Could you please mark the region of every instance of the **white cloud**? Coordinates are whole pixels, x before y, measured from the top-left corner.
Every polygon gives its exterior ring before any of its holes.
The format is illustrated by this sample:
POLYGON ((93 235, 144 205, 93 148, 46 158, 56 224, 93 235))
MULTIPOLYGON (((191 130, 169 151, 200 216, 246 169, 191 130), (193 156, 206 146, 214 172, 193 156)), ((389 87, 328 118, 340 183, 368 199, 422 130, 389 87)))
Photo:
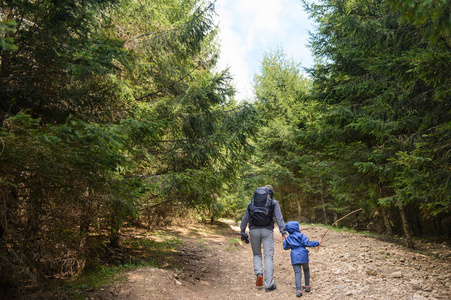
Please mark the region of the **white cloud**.
POLYGON ((310 53, 306 46, 308 39, 307 31, 312 29, 311 23, 303 9, 300 0, 217 0, 216 5, 216 11, 218 15, 217 22, 220 28, 221 56, 219 68, 230 67, 230 72, 235 79, 234 84, 238 91, 237 99, 252 98, 252 85, 254 73, 258 73, 264 53, 274 50, 278 47, 282 47, 289 57, 307 67, 311 66, 312 60, 310 53))

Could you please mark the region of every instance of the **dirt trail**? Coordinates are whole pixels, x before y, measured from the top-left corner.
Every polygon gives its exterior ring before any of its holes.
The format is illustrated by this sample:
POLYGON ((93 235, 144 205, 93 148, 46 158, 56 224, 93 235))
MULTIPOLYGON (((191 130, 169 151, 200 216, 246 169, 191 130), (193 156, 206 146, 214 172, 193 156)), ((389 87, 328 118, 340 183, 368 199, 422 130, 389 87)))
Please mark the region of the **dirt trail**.
MULTIPOLYGON (((451 250, 449 245, 417 243, 419 248, 430 253, 428 256, 407 250, 401 246, 379 240, 359 234, 343 232, 329 231, 320 249, 310 249, 311 293, 305 293, 301 299, 416 299, 451 299, 451 250)), ((255 285, 250 246, 235 241, 238 236, 238 224, 229 223, 230 229, 218 234, 199 231, 195 234, 187 227, 178 229, 178 233, 185 241, 181 250, 184 254, 183 268, 175 271, 150 268, 141 268, 127 272, 125 280, 115 283, 108 289, 86 295, 86 299, 111 299, 130 300, 159 299, 282 299, 295 298, 294 275, 290 262, 290 253, 282 249, 282 239, 279 233, 275 231, 275 279, 278 289, 269 293, 255 285)), ((321 227, 301 225, 301 231, 307 235, 310 240, 318 240, 326 230, 321 227)))

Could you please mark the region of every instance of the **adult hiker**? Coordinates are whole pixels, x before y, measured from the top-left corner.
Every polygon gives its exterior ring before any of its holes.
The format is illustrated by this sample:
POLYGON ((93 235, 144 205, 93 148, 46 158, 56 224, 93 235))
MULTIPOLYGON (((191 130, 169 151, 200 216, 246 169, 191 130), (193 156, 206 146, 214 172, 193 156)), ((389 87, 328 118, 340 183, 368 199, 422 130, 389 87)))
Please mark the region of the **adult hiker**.
POLYGON ((248 242, 248 236, 245 232, 249 222, 249 229, 250 241, 253 254, 253 260, 254 272, 257 278, 256 283, 257 286, 263 286, 263 281, 262 248, 263 245, 264 267, 264 277, 265 291, 268 292, 275 290, 277 287, 274 281, 273 276, 274 268, 273 264, 274 248, 274 217, 284 240, 288 234, 286 230, 279 203, 273 197, 273 188, 270 184, 264 187, 260 187, 255 190, 253 197, 248 205, 240 225, 241 233, 241 240, 248 242))

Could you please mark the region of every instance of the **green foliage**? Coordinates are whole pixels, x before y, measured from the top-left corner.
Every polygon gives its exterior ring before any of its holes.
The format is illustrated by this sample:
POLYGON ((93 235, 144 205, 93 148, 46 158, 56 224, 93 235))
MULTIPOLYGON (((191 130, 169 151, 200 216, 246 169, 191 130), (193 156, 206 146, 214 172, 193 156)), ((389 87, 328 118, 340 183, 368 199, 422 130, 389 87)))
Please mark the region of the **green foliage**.
POLYGON ((309 85, 309 81, 302 73, 299 66, 287 57, 281 50, 266 54, 262 62, 261 73, 255 76, 255 90, 256 96, 255 105, 260 118, 258 123, 259 127, 258 133, 254 140, 255 152, 248 165, 243 168, 240 180, 240 184, 232 189, 236 200, 233 204, 237 211, 241 213, 248 203, 256 187, 271 184, 275 189, 275 198, 280 202, 297 200, 296 192, 303 176, 299 172, 303 167, 302 152, 297 143, 298 138, 301 134, 303 128, 316 117, 311 108, 314 104, 305 102, 309 85))
POLYGON ((232 252, 237 250, 237 246, 238 248, 241 244, 241 240, 237 238, 232 238, 234 239, 229 239, 227 242, 226 250, 228 251, 232 251, 232 252))
POLYGON ((0 91, 0 124, 10 115, 14 115, 27 109, 34 118, 40 118, 43 123, 63 123, 70 114, 82 114, 93 117, 101 112, 111 111, 116 85, 108 79, 125 61, 121 42, 109 34, 110 24, 106 11, 117 1, 88 0, 90 1, 43 1, 35 2, 21 1, 7 2, 2 5, 1 13, 5 17, 1 27, 5 34, 2 43, 9 45, 0 51, 2 87, 0 91), (81 107, 90 109, 84 111, 81 107), (104 76, 102 81, 99 76, 104 76))
POLYGON ((79 278, 70 284, 70 287, 75 295, 87 290, 94 289, 96 290, 108 285, 117 280, 123 270, 129 269, 138 266, 131 266, 127 265, 107 267, 101 265, 97 265, 97 267, 92 269, 90 272, 79 278))
POLYGON ((2 18, 0 22, 0 43, 2 51, 14 51, 18 49, 18 48, 19 47, 14 44, 14 40, 13 38, 9 36, 15 29, 13 29, 17 26, 17 22, 14 20, 7 20, 2 18))
POLYGON ((82 272, 90 245, 86 242, 90 237, 107 234, 112 248, 120 245, 121 230, 124 224, 143 215, 153 216, 155 209, 166 210, 161 206, 206 208, 215 218, 222 210, 218 200, 226 185, 232 182, 251 148, 247 140, 254 133, 257 116, 253 105, 233 102, 234 91, 228 71, 215 71, 218 55, 212 3, 200 1, 48 1, 36 2, 6 1, 1 9, 0 94, 0 193, 1 197, 0 254, 9 258, 0 262, 4 274, 16 274, 11 277, 0 276, 0 281, 10 284, 37 283, 45 276, 71 276, 82 272))
MULTIPOLYGON (((106 266, 96 262, 90 261, 89 266, 84 272, 66 283, 70 294, 77 295, 83 295, 85 291, 102 288, 115 282, 121 280, 122 271, 140 267, 161 267, 171 261, 178 251, 178 247, 183 241, 176 237, 169 235, 158 236, 159 241, 146 238, 133 238, 124 240, 122 245, 126 248, 130 248, 139 253, 138 257, 131 257, 129 262, 116 265, 115 264, 106 266)), ((93 249, 99 252, 103 250, 108 250, 102 247, 101 249, 93 249)), ((108 252, 103 251, 100 255, 109 255, 108 252)))
MULTIPOLYGON (((435 222, 450 212, 449 124, 450 120, 449 99, 451 53, 449 41, 449 1, 408 1, 356 0, 345 1, 325 0, 318 2, 304 1, 307 10, 317 23, 316 32, 311 34, 310 46, 318 61, 313 68, 307 70, 312 80, 298 85, 295 63, 289 64, 281 52, 268 55, 263 60, 260 74, 255 78, 256 106, 263 119, 263 124, 255 141, 256 151, 241 180, 250 191, 256 186, 271 183, 276 187, 275 199, 280 200, 285 218, 300 218, 304 216, 327 223, 358 207, 364 208, 369 214, 381 212, 387 224, 395 219, 401 226, 399 211, 395 216, 392 208, 408 206, 410 215, 405 220, 421 220, 418 231, 427 226, 426 220, 435 222)), ((240 200, 244 209, 248 199, 240 200)), ((368 215, 361 218, 372 219, 368 215)))
POLYGON ((313 79, 312 97, 325 108, 323 117, 316 125, 315 135, 310 135, 302 142, 310 148, 318 150, 317 155, 321 160, 327 162, 327 189, 338 208, 346 203, 377 208, 379 204, 387 206, 396 205, 409 205, 421 209, 424 218, 449 212, 450 189, 448 184, 450 177, 448 152, 450 111, 448 105, 449 101, 450 71, 451 54, 449 44, 449 1, 375 1, 371 0, 343 1, 326 0, 320 3, 306 4, 306 8, 317 22, 317 32, 311 37, 311 48, 317 57, 318 63, 309 72, 313 79))
POLYGON ((417 26, 422 26, 427 25, 429 33, 433 42, 435 42, 439 39, 448 39, 451 34, 451 21, 450 17, 451 13, 451 5, 449 1, 443 0, 410 0, 406 1, 396 0, 387 1, 393 10, 398 10, 401 14, 401 20, 402 20, 409 24, 417 26))

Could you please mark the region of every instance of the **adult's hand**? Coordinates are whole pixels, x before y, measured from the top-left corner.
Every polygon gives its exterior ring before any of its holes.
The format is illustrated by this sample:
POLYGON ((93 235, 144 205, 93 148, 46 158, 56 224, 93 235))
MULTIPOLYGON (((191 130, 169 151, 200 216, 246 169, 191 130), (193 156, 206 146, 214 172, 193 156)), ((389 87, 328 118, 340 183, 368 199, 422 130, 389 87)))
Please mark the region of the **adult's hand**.
POLYGON ((249 244, 249 236, 245 233, 241 233, 241 240, 247 244, 249 244))

